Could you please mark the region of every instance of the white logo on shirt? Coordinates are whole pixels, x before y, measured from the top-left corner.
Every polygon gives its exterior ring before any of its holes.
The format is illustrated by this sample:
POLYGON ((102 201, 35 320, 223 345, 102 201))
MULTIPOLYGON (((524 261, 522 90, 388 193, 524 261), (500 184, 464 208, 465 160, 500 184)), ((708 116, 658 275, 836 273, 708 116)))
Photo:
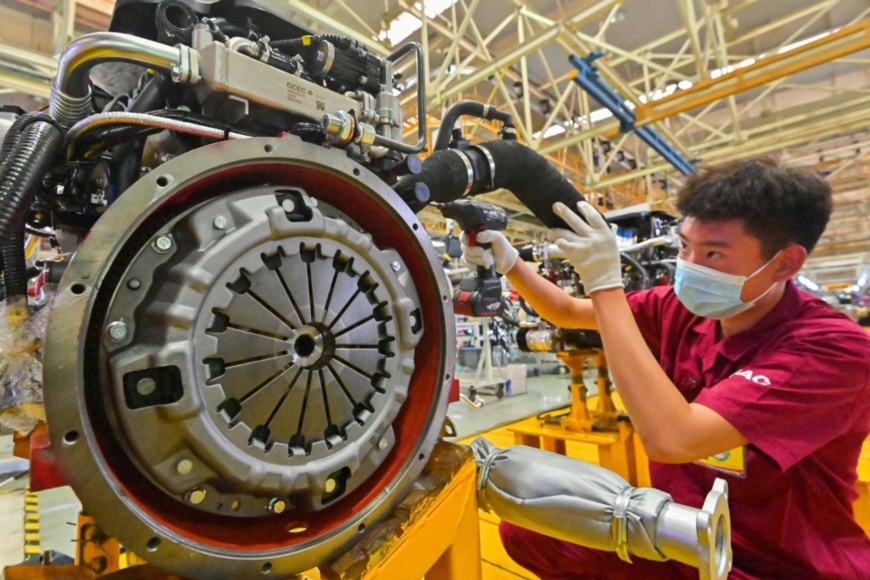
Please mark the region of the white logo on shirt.
POLYGON ((770 386, 771 382, 769 378, 763 375, 755 374, 750 370, 741 369, 731 375, 732 376, 740 376, 756 384, 764 386, 770 386))

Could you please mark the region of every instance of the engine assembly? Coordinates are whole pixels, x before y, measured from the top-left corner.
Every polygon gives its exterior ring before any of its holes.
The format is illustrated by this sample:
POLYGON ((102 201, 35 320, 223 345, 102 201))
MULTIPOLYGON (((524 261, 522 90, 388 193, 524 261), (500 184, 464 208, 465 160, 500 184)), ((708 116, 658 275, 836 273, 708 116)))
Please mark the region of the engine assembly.
POLYGON ((306 31, 291 21, 283 4, 269 0, 118 0, 109 32, 84 35, 61 54, 48 111, 18 114, 0 148, 0 231, 6 323, 21 343, 5 349, 25 363, 5 366, 1 385, 20 403, 35 400, 21 391, 40 380, 51 442, 33 461, 33 476, 71 485, 89 514, 131 551, 164 569, 188 576, 224 578, 298 574, 334 557, 385 516, 410 489, 434 449, 445 415, 455 359, 455 329, 450 287, 435 250, 416 214, 421 208, 504 187, 512 191, 549 227, 565 226, 550 210, 556 200, 572 206, 582 197, 543 157, 516 142, 510 116, 480 103, 461 102, 448 110, 435 151, 423 161, 415 155, 426 148, 426 97, 420 45, 410 43, 382 58, 355 39, 306 31), (396 70, 415 65, 417 143, 405 144, 396 70), (460 114, 502 122, 501 140, 471 146, 453 126, 460 114), (59 255, 34 266, 24 253, 28 236, 49 237, 59 255), (47 303, 40 300, 42 286, 53 289, 47 303), (33 344, 45 331, 41 353, 33 344))

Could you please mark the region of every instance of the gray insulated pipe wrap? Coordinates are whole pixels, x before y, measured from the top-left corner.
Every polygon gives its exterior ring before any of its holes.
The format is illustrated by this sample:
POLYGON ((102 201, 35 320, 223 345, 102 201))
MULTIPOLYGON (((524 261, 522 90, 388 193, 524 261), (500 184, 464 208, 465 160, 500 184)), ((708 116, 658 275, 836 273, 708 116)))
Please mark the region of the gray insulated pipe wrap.
POLYGON ((480 505, 506 521, 548 536, 596 549, 616 552, 624 561, 631 561, 630 555, 654 561, 675 560, 697 568, 701 579, 725 579, 731 567, 730 518, 727 502, 727 486, 723 480, 717 480, 701 509, 675 504, 669 494, 652 488, 634 488, 622 477, 602 467, 538 449, 522 446, 500 449, 479 437, 471 444, 478 466, 478 497, 480 505))
POLYGON ((500 450, 485 440, 478 437, 471 445, 480 466, 478 488, 481 507, 492 511, 506 521, 549 536, 601 550, 616 551, 622 540, 617 533, 621 525, 615 516, 620 498, 625 502, 623 506, 625 546, 630 553, 645 559, 663 561, 668 559, 656 547, 656 519, 664 507, 673 500, 669 494, 650 488, 634 488, 619 475, 598 466, 524 446, 517 446, 500 450))
POLYGON ((561 202, 573 210, 578 202, 585 199, 559 172, 547 159, 519 142, 506 140, 495 140, 460 150, 444 150, 436 151, 425 159, 420 174, 403 178, 396 186, 397 192, 409 189, 417 182, 423 182, 428 186, 432 202, 445 203, 458 199, 466 194, 471 196, 501 188, 509 190, 547 227, 570 228, 551 210, 554 202, 561 202), (470 184, 466 159, 473 167, 473 177, 470 184))
POLYGON ((16 143, 0 167, 0 240, 7 297, 26 295, 27 288, 26 265, 24 254, 24 226, 29 210, 43 179, 60 151, 64 137, 60 130, 51 123, 33 118, 21 131, 16 143))

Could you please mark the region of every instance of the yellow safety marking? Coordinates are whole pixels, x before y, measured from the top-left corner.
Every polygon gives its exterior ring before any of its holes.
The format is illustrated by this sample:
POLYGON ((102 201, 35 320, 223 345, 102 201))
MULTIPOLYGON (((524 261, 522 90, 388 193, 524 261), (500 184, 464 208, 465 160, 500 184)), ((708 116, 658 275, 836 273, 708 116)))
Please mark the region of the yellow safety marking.
POLYGON ((30 556, 43 553, 40 544, 38 501, 38 495, 28 488, 25 488, 24 513, 24 553, 25 559, 30 556))
POLYGON ((312 43, 312 37, 309 35, 305 36, 303 36, 302 39, 303 46, 310 46, 312 43))

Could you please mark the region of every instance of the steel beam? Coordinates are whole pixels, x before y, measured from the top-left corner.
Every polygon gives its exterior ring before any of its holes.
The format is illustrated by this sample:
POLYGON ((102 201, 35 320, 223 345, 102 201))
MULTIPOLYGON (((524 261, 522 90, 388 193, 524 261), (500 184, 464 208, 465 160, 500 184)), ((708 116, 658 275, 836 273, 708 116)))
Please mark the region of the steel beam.
POLYGON ((15 91, 29 95, 47 99, 50 95, 50 82, 41 82, 31 77, 17 74, 9 71, 0 70, 0 87, 11 89, 15 91))
POLYGON ((781 54, 766 57, 751 65, 737 69, 716 79, 711 79, 699 82, 689 89, 651 103, 637 107, 638 126, 641 126, 688 111, 770 82, 859 51, 870 48, 870 20, 866 20, 858 24, 844 28, 825 37, 781 54))
POLYGON ((74 37, 74 33, 76 6, 76 0, 54 0, 54 9, 52 13, 53 32, 52 49, 52 54, 60 54, 66 46, 74 37))
POLYGON ((482 82, 501 68, 510 66, 518 61, 523 57, 554 40, 562 30, 561 25, 556 24, 529 42, 502 56, 492 61, 485 66, 480 68, 469 76, 453 84, 446 90, 437 95, 431 102, 435 104, 451 97, 462 93, 482 82))
POLYGON ((57 67, 57 61, 49 56, 41 53, 0 42, 0 57, 5 57, 10 59, 33 67, 43 73, 52 76, 55 74, 57 67))

